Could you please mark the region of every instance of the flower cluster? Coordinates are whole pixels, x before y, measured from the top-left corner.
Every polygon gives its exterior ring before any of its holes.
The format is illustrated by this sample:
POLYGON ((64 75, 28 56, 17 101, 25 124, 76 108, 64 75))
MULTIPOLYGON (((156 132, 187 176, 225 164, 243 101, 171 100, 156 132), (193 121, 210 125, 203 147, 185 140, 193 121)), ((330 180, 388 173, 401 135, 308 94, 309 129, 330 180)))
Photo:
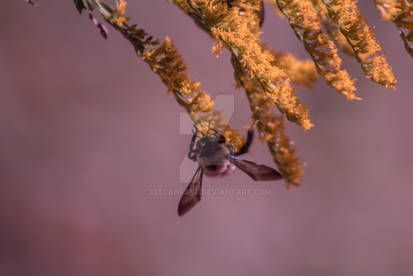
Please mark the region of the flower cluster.
MULTIPOLYGON (((264 0, 273 4, 275 13, 287 20, 292 29, 312 60, 300 60, 290 53, 277 52, 260 41, 260 27, 264 21, 263 0, 169 0, 194 20, 196 25, 211 36, 213 43, 212 52, 218 57, 222 48, 227 48, 230 52, 237 87, 244 89, 250 105, 251 120, 257 127, 260 139, 266 142, 272 156, 288 186, 299 184, 303 171, 292 142, 286 137, 284 124, 286 119, 299 125, 307 130, 313 126, 308 111, 295 95, 295 87, 302 85, 311 89, 318 76, 322 77, 326 83, 350 100, 361 100, 355 94, 356 89, 354 82, 346 70, 341 68, 341 60, 338 54, 338 49, 354 57, 361 66, 366 76, 375 82, 387 87, 395 87, 396 81, 380 45, 375 39, 373 31, 367 24, 357 7, 355 0, 264 0), (281 114, 275 114, 275 106, 281 114)), ((200 84, 189 77, 187 67, 173 42, 167 37, 161 42, 134 25, 128 26, 129 17, 125 17, 126 1, 118 0, 115 8, 100 0, 74 0, 79 13, 85 8, 105 38, 107 30, 91 15, 95 7, 108 23, 133 45, 137 54, 160 78, 178 102, 187 112, 200 132, 207 133, 211 128, 219 131, 238 149, 244 140, 239 132, 232 129, 215 108, 210 95, 201 88, 200 84)), ((376 6, 385 20, 391 20, 396 24, 407 51, 413 58, 413 48, 410 44, 413 40, 413 0, 375 0, 376 6)))
POLYGON ((293 144, 285 134, 284 121, 284 116, 276 116, 272 110, 272 99, 262 88, 257 80, 249 78, 248 73, 234 56, 231 59, 235 71, 234 76, 239 87, 243 87, 245 90, 249 101, 252 114, 252 118, 257 127, 260 139, 266 141, 267 145, 275 163, 276 163, 288 187, 291 185, 298 185, 303 172, 301 164, 296 154, 293 144))
POLYGON ((356 57, 367 77, 375 82, 385 86, 386 87, 395 87, 396 80, 393 74, 380 45, 376 40, 372 29, 367 24, 364 18, 361 14, 353 0, 322 0, 328 11, 328 15, 337 26, 345 37, 352 48, 356 57))
POLYGON ((322 30, 322 22, 317 10, 310 0, 277 0, 276 2, 279 9, 288 20, 296 35, 302 42, 306 50, 312 58, 316 66, 319 73, 328 84, 347 97, 348 100, 360 99, 353 94, 356 89, 354 86, 354 80, 350 78, 348 71, 340 69, 341 64, 341 60, 338 55, 335 45, 322 30))
POLYGON ((183 60, 176 47, 169 37, 165 37, 164 41, 161 43, 156 39, 146 33, 143 29, 139 29, 136 25, 129 26, 123 22, 122 25, 118 25, 119 14, 119 10, 123 10, 120 14, 124 15, 123 5, 121 0, 116 9, 113 9, 108 5, 102 2, 97 6, 99 11, 103 18, 124 36, 133 46, 138 56, 147 63, 153 72, 155 72, 166 86, 169 92, 173 94, 176 100, 187 112, 200 132, 206 133, 210 127, 222 131, 229 142, 238 148, 243 144, 243 138, 239 132, 230 128, 227 122, 223 120, 221 114, 214 106, 214 102, 209 94, 202 89, 200 83, 193 80, 189 77, 187 68, 183 60))
POLYGON ((413 44, 412 46, 413 38, 413 0, 375 0, 377 9, 380 11, 384 20, 392 20, 398 28, 401 39, 403 40, 406 51, 413 57, 413 44))

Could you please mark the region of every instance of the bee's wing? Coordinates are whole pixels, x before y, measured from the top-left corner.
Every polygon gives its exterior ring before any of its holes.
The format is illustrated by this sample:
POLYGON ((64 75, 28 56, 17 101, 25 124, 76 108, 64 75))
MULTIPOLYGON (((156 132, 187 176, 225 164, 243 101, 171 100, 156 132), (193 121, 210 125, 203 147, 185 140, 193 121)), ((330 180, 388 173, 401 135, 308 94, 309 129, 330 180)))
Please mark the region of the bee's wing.
POLYGON ((282 179, 282 175, 279 172, 272 168, 259 163, 257 163, 245 160, 235 157, 231 157, 231 162, 238 168, 247 174, 252 178, 257 181, 267 181, 278 180, 282 179))
POLYGON ((197 203, 201 200, 202 182, 203 174, 203 170, 201 166, 199 166, 192 179, 188 186, 184 192, 180 200, 178 207, 178 215, 181 216, 183 215, 191 209, 197 203))

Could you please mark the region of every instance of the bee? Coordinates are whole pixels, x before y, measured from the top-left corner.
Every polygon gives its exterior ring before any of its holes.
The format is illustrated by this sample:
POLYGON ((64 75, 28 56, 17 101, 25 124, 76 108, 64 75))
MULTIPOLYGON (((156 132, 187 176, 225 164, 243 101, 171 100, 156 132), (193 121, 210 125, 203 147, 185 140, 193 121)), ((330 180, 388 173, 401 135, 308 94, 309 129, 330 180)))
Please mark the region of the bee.
POLYGON ((201 199, 203 175, 214 177, 220 177, 228 175, 236 168, 240 169, 256 181, 270 181, 282 179, 282 175, 277 170, 259 163, 245 160, 237 157, 247 152, 252 144, 254 130, 252 126, 248 131, 245 144, 236 152, 234 146, 227 142, 224 136, 215 130, 211 130, 215 133, 208 135, 199 135, 196 127, 189 147, 188 158, 198 163, 198 167, 192 179, 181 197, 178 207, 178 215, 182 216, 198 203, 201 199))

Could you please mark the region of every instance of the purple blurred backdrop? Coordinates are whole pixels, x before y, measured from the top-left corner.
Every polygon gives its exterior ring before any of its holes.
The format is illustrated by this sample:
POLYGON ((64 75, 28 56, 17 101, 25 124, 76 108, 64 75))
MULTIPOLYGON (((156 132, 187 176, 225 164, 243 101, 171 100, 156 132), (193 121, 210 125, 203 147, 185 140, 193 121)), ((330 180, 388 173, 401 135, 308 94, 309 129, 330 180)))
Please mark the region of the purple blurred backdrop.
MULTIPOLYGON (((188 149, 190 136, 180 134, 179 118, 182 111, 156 75, 135 54, 128 42, 112 29, 106 42, 85 15, 79 15, 71 1, 40 1, 40 7, 33 7, 21 1, 4 1, 0 25, 0 103, 0 275, 101 275, 372 275, 376 276, 413 275, 412 199, 413 187, 412 107, 413 99, 413 60, 405 51, 392 23, 382 21, 372 1, 362 1, 359 5, 383 46, 398 80, 397 91, 382 88, 364 77, 358 64, 352 58, 344 57, 344 65, 357 79, 358 94, 363 102, 350 102, 319 80, 313 91, 300 90, 297 95, 310 109, 315 128, 306 132, 292 124, 288 124, 288 133, 295 142, 299 155, 307 164, 301 187, 286 190, 283 182, 257 183, 238 170, 224 179, 204 179, 204 189, 263 189, 267 195, 229 196, 204 196, 200 204, 180 219, 176 213, 179 196, 155 196, 148 192, 154 189, 182 189, 187 185, 180 182, 180 167, 188 149)), ((166 1, 130 1, 127 10, 133 21, 157 37, 169 36, 175 41, 190 69, 191 76, 213 95, 235 94, 235 111, 230 124, 241 130, 248 122, 250 114, 245 95, 235 89, 228 51, 217 60, 210 51, 212 40, 177 8, 166 1)), ((272 8, 266 4, 267 12, 262 38, 277 50, 290 51, 303 58, 309 58, 285 21, 272 14, 272 8)), ((257 140, 246 158, 274 166, 265 145, 257 140)))

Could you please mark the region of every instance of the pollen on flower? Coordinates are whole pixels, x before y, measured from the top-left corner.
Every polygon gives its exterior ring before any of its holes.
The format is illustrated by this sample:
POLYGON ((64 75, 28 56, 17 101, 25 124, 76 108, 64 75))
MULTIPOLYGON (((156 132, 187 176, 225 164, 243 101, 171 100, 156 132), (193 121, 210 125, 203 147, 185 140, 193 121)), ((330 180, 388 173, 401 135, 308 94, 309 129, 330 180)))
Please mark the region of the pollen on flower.
POLYGON ((269 50, 272 51, 273 55, 270 59, 272 64, 280 68, 285 72, 292 82, 299 85, 304 85, 312 90, 313 84, 318 76, 316 68, 311 60, 300 60, 292 54, 288 53, 276 52, 271 49, 269 50))
MULTIPOLYGON (((355 93, 354 79, 342 68, 338 50, 353 56, 361 66, 366 76, 375 82, 387 87, 395 87, 396 81, 380 45, 376 40, 373 32, 358 9, 354 0, 264 0, 273 3, 275 12, 288 22, 293 31, 312 59, 302 61, 290 53, 283 53, 272 49, 260 41, 263 6, 262 0, 235 0, 231 1, 215 0, 169 0, 194 20, 196 26, 210 35, 213 42, 211 52, 218 57, 224 47, 230 51, 236 87, 243 89, 248 99, 251 113, 251 120, 256 126, 259 138, 265 142, 288 187, 292 185, 299 185, 305 163, 298 159, 293 142, 285 134, 285 119, 301 126, 306 130, 313 127, 308 110, 297 97, 296 90, 304 87, 311 88, 319 75, 326 83, 350 100, 361 100, 355 93)), ((130 19, 126 15, 126 0, 118 0, 114 8, 107 4, 102 0, 83 0, 77 6, 78 10, 87 9, 91 15, 95 7, 107 22, 130 42, 137 54, 161 80, 178 103, 188 114, 199 132, 206 134, 213 129, 224 135, 229 143, 238 149, 243 145, 243 136, 235 130, 223 119, 220 111, 216 109, 212 97, 202 89, 200 82, 194 80, 190 77, 185 63, 173 41, 167 35, 162 42, 135 25, 124 24, 130 19)), ((413 5, 410 0, 374 0, 384 20, 391 20, 396 25, 407 52, 413 57, 413 5)))
POLYGON ((342 34, 337 25, 336 26, 330 17, 329 17, 327 8, 325 6, 322 1, 323 0, 311 0, 314 7, 317 11, 319 14, 321 21, 322 19, 322 24, 330 38, 333 40, 337 47, 345 53, 351 56, 354 56, 354 52, 353 50, 347 41, 346 37, 342 34))
POLYGON ((130 18, 128 17, 124 17, 126 13, 126 8, 127 2, 123 0, 118 0, 120 1, 116 1, 116 7, 112 13, 112 22, 116 24, 120 27, 122 27, 124 23, 130 20, 130 18))
POLYGON ((353 0, 323 0, 330 17, 339 28, 351 46, 358 61, 367 77, 373 81, 387 87, 395 87, 396 82, 397 82, 391 70, 391 68, 387 63, 385 56, 380 45, 376 40, 372 29, 367 24, 364 18, 361 14, 353 0), (375 65, 379 67, 374 67, 375 65))
POLYGON ((201 88, 200 82, 194 81, 189 77, 187 67, 172 40, 167 35, 164 39, 162 43, 158 40, 149 35, 142 29, 138 29, 136 25, 128 26, 122 23, 128 20, 128 17, 124 17, 125 13, 126 1, 120 0, 114 9, 107 5, 98 7, 102 16, 131 43, 140 58, 149 65, 150 69, 158 75, 167 88, 168 92, 172 93, 177 103, 183 107, 201 132, 208 126, 220 131, 225 130, 228 136, 239 144, 242 144, 243 138, 240 133, 232 129, 222 117, 221 112, 215 109, 214 102, 209 94, 201 88))
POLYGON ((399 32, 399 34, 404 44, 406 50, 413 58, 413 5, 412 1, 402 0, 375 0, 376 6, 381 13, 384 20, 392 20, 396 26, 399 32))
POLYGON ((222 53, 221 48, 223 47, 218 44, 220 43, 214 43, 213 47, 211 48, 211 52, 215 54, 216 58, 219 58, 219 55, 222 53))
POLYGON ((204 91, 202 91, 196 95, 191 101, 191 106, 193 106, 195 112, 203 112, 205 113, 210 111, 214 106, 214 104, 209 94, 208 94, 204 91))
POLYGON ((289 22, 291 27, 304 45, 305 48, 312 58, 318 72, 328 84, 337 90, 342 94, 349 100, 360 99, 353 94, 356 89, 354 86, 354 80, 351 79, 347 71, 340 68, 341 64, 341 60, 337 54, 337 50, 335 45, 322 30, 322 23, 317 11, 310 0, 277 0, 276 2, 279 9, 284 15, 289 22))
POLYGON ((272 106, 273 106, 271 97, 266 93, 256 79, 250 79, 246 71, 237 60, 233 58, 232 61, 235 71, 234 76, 236 80, 246 91, 252 113, 252 121, 256 125, 260 139, 266 142, 274 161, 277 165, 288 187, 292 185, 298 185, 303 172, 301 163, 297 157, 293 144, 286 135, 283 122, 285 116, 278 116, 273 113, 272 106))
POLYGON ((402 3, 406 1, 394 0, 375 0, 376 6, 377 8, 380 12, 384 20, 392 20, 396 18, 397 14, 401 12, 402 10, 402 3))
POLYGON ((259 40, 258 35, 259 35, 257 26, 250 24, 251 20, 256 20, 256 15, 253 9, 254 5, 259 5, 259 1, 251 1, 251 4, 244 3, 243 8, 245 10, 242 17, 238 12, 231 11, 227 17, 222 18, 220 23, 211 27, 211 34, 214 39, 220 41, 232 52, 232 56, 239 60, 242 67, 245 68, 249 78, 257 80, 264 89, 275 106, 291 120, 308 129, 312 126, 307 109, 305 109, 293 93, 294 89, 291 86, 288 77, 283 70, 276 66, 276 63, 272 63, 268 57, 274 56, 259 40), (232 24, 235 20, 238 24, 232 24))

